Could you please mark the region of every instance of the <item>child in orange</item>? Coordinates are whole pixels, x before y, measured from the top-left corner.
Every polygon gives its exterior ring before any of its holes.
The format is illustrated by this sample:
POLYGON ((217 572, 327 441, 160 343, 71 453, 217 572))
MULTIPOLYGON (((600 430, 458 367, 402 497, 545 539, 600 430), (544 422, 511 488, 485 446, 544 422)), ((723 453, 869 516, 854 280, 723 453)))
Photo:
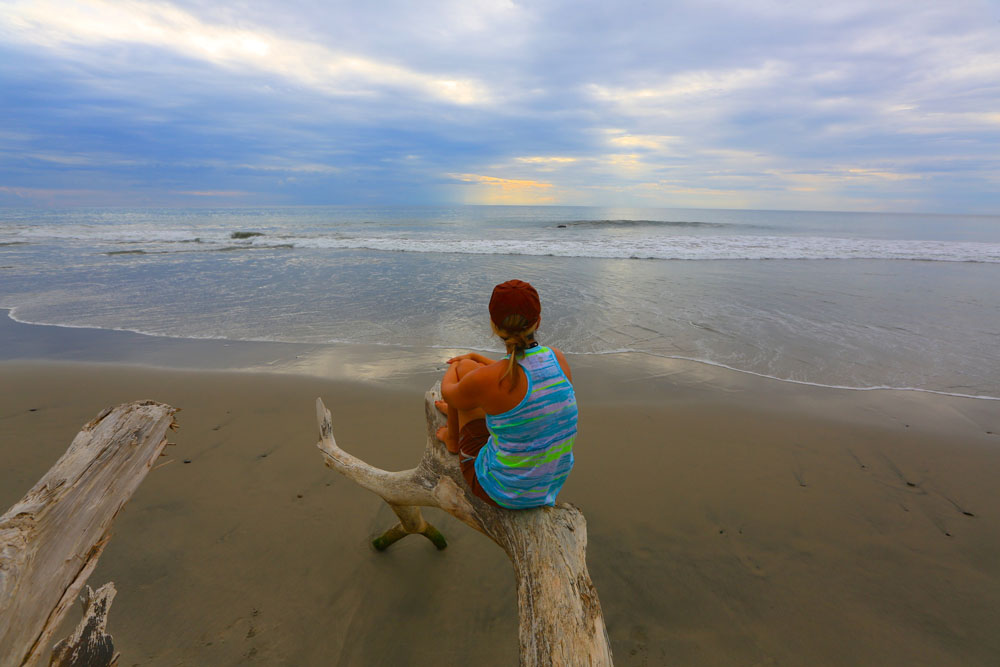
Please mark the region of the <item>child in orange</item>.
POLYGON ((473 493, 488 503, 513 509, 552 505, 572 467, 578 413, 570 368, 562 352, 554 348, 540 346, 535 340, 541 309, 537 291, 527 282, 512 280, 496 286, 491 297, 489 310, 494 333, 504 341, 508 354, 498 362, 475 352, 451 358, 441 384, 444 401, 438 406, 448 413, 448 425, 439 429, 438 436, 452 453, 458 453, 463 474, 473 493))

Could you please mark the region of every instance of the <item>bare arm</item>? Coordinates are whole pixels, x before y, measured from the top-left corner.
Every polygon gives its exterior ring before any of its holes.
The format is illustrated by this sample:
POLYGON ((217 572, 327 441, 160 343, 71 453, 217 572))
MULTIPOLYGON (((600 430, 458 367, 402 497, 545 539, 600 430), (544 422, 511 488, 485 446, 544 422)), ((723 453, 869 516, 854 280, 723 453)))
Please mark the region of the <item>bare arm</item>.
POLYGON ((450 364, 441 381, 441 395, 449 405, 460 410, 470 410, 481 407, 482 391, 482 378, 478 372, 486 366, 472 358, 460 360, 450 364))
POLYGON ((474 361, 481 365, 488 365, 494 363, 496 360, 485 357, 485 356, 475 352, 470 352, 448 359, 447 363, 451 364, 467 359, 474 361))
POLYGON ((571 383, 573 381, 571 369, 565 356, 561 351, 555 348, 551 348, 553 351, 559 363, 561 368, 571 383))

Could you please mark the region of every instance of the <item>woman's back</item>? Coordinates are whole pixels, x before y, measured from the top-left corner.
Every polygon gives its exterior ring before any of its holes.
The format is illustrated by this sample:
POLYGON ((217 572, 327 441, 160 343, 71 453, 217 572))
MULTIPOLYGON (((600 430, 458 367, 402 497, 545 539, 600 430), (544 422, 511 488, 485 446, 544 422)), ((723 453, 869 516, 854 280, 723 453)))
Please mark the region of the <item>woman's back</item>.
POLYGON ((476 460, 476 474, 487 493, 502 505, 512 508, 522 508, 553 504, 573 465, 573 446, 577 429, 577 406, 574 390, 554 351, 546 347, 528 348, 518 362, 528 383, 524 397, 515 407, 503 413, 485 416, 491 439, 476 460))

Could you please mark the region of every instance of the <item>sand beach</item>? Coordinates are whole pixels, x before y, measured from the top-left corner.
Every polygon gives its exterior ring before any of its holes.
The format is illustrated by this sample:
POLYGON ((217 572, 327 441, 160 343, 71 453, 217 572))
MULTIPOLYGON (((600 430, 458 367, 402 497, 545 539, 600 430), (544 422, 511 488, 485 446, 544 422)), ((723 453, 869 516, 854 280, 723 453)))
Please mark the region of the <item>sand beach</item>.
MULTIPOLYGON (((1000 490, 1000 413, 997 402, 900 391, 849 391, 784 383, 690 362, 626 354, 571 357, 582 410, 577 464, 560 498, 581 507, 588 520, 588 565, 602 603, 616 661, 620 665, 883 664, 988 665, 1000 658, 1000 490)), ((304 346, 167 339, 120 332, 24 325, 6 321, 1 332, 7 342, 0 370, 0 505, 10 506, 50 467, 83 424, 105 406, 147 397, 182 408, 176 441, 119 517, 91 584, 114 580, 119 590, 108 625, 126 665, 516 664, 517 650, 514 578, 504 553, 487 539, 437 511, 427 512, 450 541, 442 553, 420 538, 405 539, 385 553, 374 553, 367 541, 394 521, 383 502, 324 467, 316 447, 313 401, 320 396, 333 412, 337 438, 344 448, 388 470, 413 467, 423 446, 423 393, 439 375, 448 351, 359 350, 354 346, 304 346)))
MULTIPOLYGON (((22 619, 58 613, 70 597, 53 568, 118 590, 106 622, 122 667, 422 667, 580 662, 579 654, 620 666, 999 667, 1000 659, 1000 52, 998 2, 555 2, 201 2, 170 0, 14 0, 0 13, 0 513, 14 506, 0 542, 0 667, 46 644, 22 619), (559 487, 560 510, 532 508, 517 518, 484 509, 471 518, 452 480, 429 486, 449 461, 446 447, 427 441, 426 398, 454 357, 470 352, 498 359, 530 335, 568 358, 580 421, 575 432, 570 389, 545 349, 528 356, 532 395, 515 408, 494 365, 449 396, 467 431, 489 438, 466 408, 490 409, 496 440, 477 461, 478 478, 503 505, 526 505, 559 487), (337 471, 366 473, 330 442, 330 431, 341 449, 381 469, 415 474, 369 476, 450 508, 468 523, 434 508, 423 511, 449 545, 410 535, 378 553, 371 544, 398 524, 393 508, 337 471), (492 301, 497 285, 524 280, 538 292, 510 291, 510 310, 492 301), (23 505, 22 500, 89 424, 79 446, 23 505), (326 456, 318 448, 317 397, 331 413, 320 412, 326 456)), ((74 604, 54 639, 69 637, 84 612, 74 604)))

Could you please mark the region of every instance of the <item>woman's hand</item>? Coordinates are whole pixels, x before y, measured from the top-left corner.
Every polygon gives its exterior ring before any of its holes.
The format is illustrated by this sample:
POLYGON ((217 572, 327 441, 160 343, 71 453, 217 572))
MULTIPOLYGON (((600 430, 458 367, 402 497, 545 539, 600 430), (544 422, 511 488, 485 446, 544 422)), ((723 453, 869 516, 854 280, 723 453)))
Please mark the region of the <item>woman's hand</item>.
POLYGON ((474 352, 470 352, 448 359, 446 363, 451 364, 456 363, 460 361, 468 359, 480 364, 481 365, 488 365, 494 363, 495 360, 490 359, 480 354, 474 352))

